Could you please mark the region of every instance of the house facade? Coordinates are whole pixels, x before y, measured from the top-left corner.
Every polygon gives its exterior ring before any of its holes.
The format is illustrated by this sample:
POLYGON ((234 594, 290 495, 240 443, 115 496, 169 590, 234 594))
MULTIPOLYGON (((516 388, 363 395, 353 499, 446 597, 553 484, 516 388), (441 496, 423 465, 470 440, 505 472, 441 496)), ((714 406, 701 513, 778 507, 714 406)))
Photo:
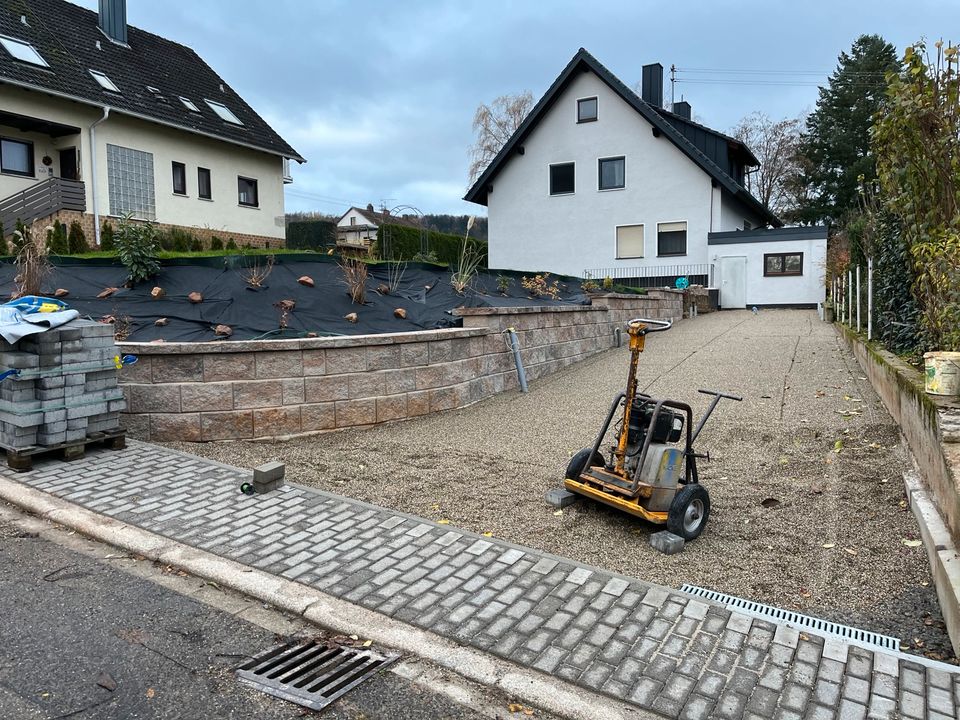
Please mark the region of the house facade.
POLYGON ((386 210, 376 211, 371 203, 364 208, 350 207, 336 222, 337 245, 343 249, 364 252, 369 252, 377 239, 380 226, 385 224, 406 226, 422 230, 422 223, 415 216, 401 215, 395 215, 386 210))
POLYGON ((152 221, 162 228, 181 227, 204 239, 214 236, 250 245, 282 244, 285 232, 283 187, 290 180, 290 160, 305 161, 191 49, 126 24, 124 0, 101 0, 99 14, 60 0, 25 0, 19 4, 5 3, 0 8, 0 216, 5 236, 12 231, 14 220, 80 222, 91 245, 97 240, 104 221, 115 223, 122 215, 152 221))
MULTIPOLYGON (((720 286, 718 259, 726 249, 708 244, 711 233, 741 232, 781 226, 780 221, 744 188, 744 174, 759 164, 748 148, 738 141, 692 121, 689 103, 677 103, 670 112, 662 108, 662 68, 659 64, 644 66, 642 96, 633 92, 587 52, 581 48, 464 199, 488 206, 490 267, 530 271, 543 270, 573 276, 643 281, 645 277, 672 282, 679 275, 704 285, 720 286)), ((823 298, 808 294, 791 300, 791 304, 814 304, 823 298)), ((773 282, 760 276, 753 283, 773 282)))

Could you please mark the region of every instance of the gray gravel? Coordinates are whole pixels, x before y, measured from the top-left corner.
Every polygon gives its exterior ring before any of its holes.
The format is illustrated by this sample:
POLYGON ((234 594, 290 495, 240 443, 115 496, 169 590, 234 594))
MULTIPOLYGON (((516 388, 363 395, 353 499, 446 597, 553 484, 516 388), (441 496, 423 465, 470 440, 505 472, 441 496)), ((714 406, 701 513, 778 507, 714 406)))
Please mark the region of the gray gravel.
POLYGON ((723 401, 700 438, 697 450, 710 452, 712 462, 700 462, 701 480, 711 493, 713 512, 703 535, 677 556, 663 556, 648 546, 649 535, 658 528, 583 499, 557 516, 543 501, 545 490, 559 485, 571 454, 591 443, 615 394, 624 386, 629 355, 626 348, 610 351, 531 385, 530 394, 509 393, 460 410, 362 430, 353 429, 284 442, 174 445, 191 452, 248 468, 274 458, 286 462, 290 480, 431 518, 673 587, 685 582, 820 616, 858 619, 858 625, 901 637, 910 649, 950 660, 949 645, 932 597, 932 582, 922 547, 906 547, 902 541, 918 538, 918 528, 905 502, 901 474, 909 463, 896 427, 831 326, 820 322, 813 311, 767 310, 757 313, 733 311, 705 315, 649 337, 639 367, 640 386, 652 394, 688 401, 699 414, 709 401, 697 388, 717 389, 744 396, 742 404, 723 401))

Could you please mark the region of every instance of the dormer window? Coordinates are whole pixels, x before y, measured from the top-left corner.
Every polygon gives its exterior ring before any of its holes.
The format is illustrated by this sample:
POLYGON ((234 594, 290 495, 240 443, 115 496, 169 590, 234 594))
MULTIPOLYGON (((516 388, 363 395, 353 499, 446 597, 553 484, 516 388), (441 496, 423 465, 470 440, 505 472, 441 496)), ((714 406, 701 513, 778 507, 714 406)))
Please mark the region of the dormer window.
POLYGON ((578 99, 577 104, 577 122, 580 123, 596 121, 598 116, 598 100, 596 97, 578 99))
POLYGON ((90 74, 104 90, 116 93, 120 93, 121 91, 105 73, 91 69, 89 72, 90 74))
POLYGON ((184 106, 190 111, 196 113, 200 112, 199 108, 190 99, 181 96, 179 99, 184 106))
POLYGON ((231 110, 226 106, 218 102, 207 99, 204 100, 210 108, 223 120, 232 124, 243 125, 243 124, 231 110))
POLYGON ((39 66, 44 67, 50 67, 44 59, 34 47, 29 43, 10 37, 0 35, 0 44, 14 59, 39 66))

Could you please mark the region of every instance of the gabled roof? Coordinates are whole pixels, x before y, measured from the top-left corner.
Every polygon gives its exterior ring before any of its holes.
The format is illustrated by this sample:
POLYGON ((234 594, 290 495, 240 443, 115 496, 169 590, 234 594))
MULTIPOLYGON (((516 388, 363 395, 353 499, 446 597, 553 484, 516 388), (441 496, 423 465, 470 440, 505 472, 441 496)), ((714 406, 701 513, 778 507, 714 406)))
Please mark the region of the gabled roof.
MULTIPOLYGON (((371 226, 375 227, 385 224, 401 225, 418 228, 422 225, 417 220, 411 217, 402 215, 393 215, 354 206, 353 206, 340 216, 336 222, 337 226, 348 215, 354 211, 366 219, 371 226)), ((359 226, 343 226, 344 229, 361 227, 359 226)))
POLYGON ((128 47, 112 41, 98 28, 98 14, 63 0, 17 0, 0 4, 0 34, 31 43, 48 64, 48 68, 16 60, 0 47, 0 83, 34 89, 97 107, 109 106, 112 112, 132 116, 304 162, 303 158, 287 143, 217 74, 192 49, 132 26, 128 26, 128 47), (238 125, 222 120, 205 101, 209 99, 227 106, 243 124, 238 125), (105 91, 90 74, 90 70, 104 72, 121 92, 105 91), (181 96, 190 99, 200 112, 191 112, 180 100, 181 96), (148 86, 161 91, 153 93, 148 86))
MULTIPOLYGON (((633 108, 658 131, 672 142, 716 182, 721 187, 758 214, 767 222, 778 227, 783 223, 745 188, 692 143, 654 107, 644 101, 582 47, 535 106, 528 116, 483 173, 465 195, 465 200, 483 205, 487 204, 488 187, 502 167, 550 109, 577 73, 586 70, 592 71, 612 90, 633 108)), ((677 116, 673 116, 685 122, 691 122, 677 116)))
POLYGON ((665 119, 681 131, 686 128, 693 128, 703 132, 727 143, 730 147, 735 148, 745 162, 744 164, 751 167, 759 167, 760 162, 749 148, 741 141, 733 137, 661 107, 651 106, 665 119))

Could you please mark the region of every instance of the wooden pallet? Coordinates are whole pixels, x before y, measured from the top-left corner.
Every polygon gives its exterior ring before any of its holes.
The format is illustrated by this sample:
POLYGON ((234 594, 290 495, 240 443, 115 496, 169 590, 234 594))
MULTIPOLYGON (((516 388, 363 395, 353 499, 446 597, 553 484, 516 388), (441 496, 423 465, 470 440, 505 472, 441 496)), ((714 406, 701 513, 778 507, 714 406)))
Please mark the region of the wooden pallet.
POLYGON ((32 446, 25 448, 13 448, 0 443, 0 447, 6 454, 9 469, 19 472, 30 471, 33 466, 33 457, 40 456, 59 455, 62 460, 69 462, 84 457, 87 446, 101 445, 113 450, 120 450, 126 448, 125 435, 125 429, 119 428, 114 430, 90 433, 84 440, 67 442, 51 446, 32 446))

